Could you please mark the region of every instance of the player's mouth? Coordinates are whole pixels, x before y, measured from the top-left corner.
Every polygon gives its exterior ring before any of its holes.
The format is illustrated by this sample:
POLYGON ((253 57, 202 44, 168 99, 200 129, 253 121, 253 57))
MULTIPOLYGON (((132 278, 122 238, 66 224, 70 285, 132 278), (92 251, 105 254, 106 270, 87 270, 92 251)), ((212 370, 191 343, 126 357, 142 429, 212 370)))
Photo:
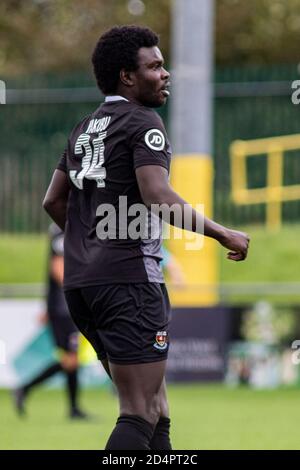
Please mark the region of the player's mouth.
POLYGON ((162 87, 161 92, 164 96, 165 97, 169 97, 170 93, 169 89, 170 85, 170 82, 167 83, 162 87))

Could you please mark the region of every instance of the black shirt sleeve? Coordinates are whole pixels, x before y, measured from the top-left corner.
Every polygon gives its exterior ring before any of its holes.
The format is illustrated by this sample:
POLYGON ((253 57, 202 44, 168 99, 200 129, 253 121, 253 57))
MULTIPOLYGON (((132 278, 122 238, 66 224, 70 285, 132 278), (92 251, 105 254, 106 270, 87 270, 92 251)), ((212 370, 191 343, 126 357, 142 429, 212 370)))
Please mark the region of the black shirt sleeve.
POLYGON ((141 108, 140 110, 136 111, 131 115, 130 120, 128 133, 129 135, 129 145, 133 152, 133 165, 135 169, 141 166, 150 165, 156 165, 165 167, 169 172, 171 152, 170 147, 165 128, 159 116, 152 110, 148 108, 141 108))

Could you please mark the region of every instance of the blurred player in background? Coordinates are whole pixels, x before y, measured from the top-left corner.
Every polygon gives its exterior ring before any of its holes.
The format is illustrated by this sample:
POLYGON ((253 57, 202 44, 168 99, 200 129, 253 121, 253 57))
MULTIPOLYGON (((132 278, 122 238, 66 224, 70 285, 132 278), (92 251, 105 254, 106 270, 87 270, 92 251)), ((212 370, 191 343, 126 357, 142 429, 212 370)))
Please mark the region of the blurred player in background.
POLYGON ((59 361, 53 364, 44 370, 28 383, 17 389, 14 393, 15 402, 17 410, 20 415, 24 415, 25 411, 25 402, 29 394, 35 387, 59 372, 63 371, 65 375, 67 396, 69 405, 69 417, 72 418, 84 419, 88 417, 80 408, 78 404, 79 385, 78 376, 78 342, 79 332, 71 318, 62 288, 64 267, 63 253, 64 247, 64 239, 62 230, 54 223, 49 227, 50 247, 47 288, 47 311, 40 320, 44 323, 48 322, 53 334, 54 340, 59 351, 59 361))
POLYGON ((169 345, 170 304, 161 269, 162 220, 152 212, 153 204, 170 208, 177 206, 181 219, 169 222, 182 228, 203 234, 216 240, 229 250, 228 258, 237 261, 247 258, 248 235, 224 227, 206 218, 196 211, 173 190, 169 183, 171 149, 163 122, 152 108, 163 106, 167 102, 170 76, 166 70, 156 34, 147 28, 132 26, 114 27, 102 36, 96 46, 93 56, 94 70, 98 85, 105 97, 106 102, 76 125, 69 137, 67 146, 56 169, 44 200, 44 207, 52 218, 65 232, 65 268, 64 289, 71 314, 74 321, 93 346, 106 371, 110 374, 118 391, 120 415, 106 445, 106 450, 164 450, 171 449, 169 409, 165 384, 165 374, 169 345), (140 203, 146 211, 146 219, 157 228, 157 237, 130 236, 132 216, 126 210, 140 203), (108 209, 125 217, 127 227, 117 223, 117 219, 106 217, 108 209), (107 221, 116 221, 107 231, 107 221))

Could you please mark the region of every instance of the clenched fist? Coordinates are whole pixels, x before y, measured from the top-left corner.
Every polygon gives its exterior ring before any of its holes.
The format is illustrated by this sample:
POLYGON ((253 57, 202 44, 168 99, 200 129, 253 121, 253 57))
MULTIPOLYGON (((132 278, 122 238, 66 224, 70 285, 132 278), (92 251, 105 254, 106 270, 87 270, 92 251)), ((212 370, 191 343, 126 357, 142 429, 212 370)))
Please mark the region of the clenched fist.
POLYGON ((226 229, 221 239, 219 239, 221 245, 230 250, 227 255, 227 258, 234 261, 246 260, 250 239, 247 233, 229 229, 226 229))

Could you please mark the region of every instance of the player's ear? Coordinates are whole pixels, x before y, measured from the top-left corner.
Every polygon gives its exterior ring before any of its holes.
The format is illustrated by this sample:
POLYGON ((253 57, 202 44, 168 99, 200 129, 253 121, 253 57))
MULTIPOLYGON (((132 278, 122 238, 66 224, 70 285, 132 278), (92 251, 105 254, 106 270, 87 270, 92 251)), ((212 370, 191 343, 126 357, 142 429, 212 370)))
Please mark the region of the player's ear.
POLYGON ((120 79, 121 83, 125 85, 126 86, 130 87, 134 85, 133 74, 133 72, 125 70, 126 69, 121 69, 120 74, 120 79))

